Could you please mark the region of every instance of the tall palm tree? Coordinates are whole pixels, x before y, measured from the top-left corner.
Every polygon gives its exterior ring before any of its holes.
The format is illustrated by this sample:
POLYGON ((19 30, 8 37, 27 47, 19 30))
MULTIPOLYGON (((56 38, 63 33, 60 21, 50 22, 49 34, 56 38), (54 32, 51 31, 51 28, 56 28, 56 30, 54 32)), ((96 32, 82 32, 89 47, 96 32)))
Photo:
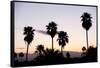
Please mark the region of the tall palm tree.
POLYGON ((46 24, 47 29, 46 27, 47 31, 47 33, 51 36, 52 40, 52 51, 54 49, 53 44, 53 39, 57 32, 57 24, 56 23, 52 21, 53 22, 50 22, 47 26, 46 24))
POLYGON ((61 54, 63 51, 63 49, 67 42, 68 44, 69 41, 68 36, 66 32, 62 31, 61 30, 58 34, 58 39, 57 40, 59 44, 60 47, 61 45, 61 54))
POLYGON ((25 34, 24 40, 26 44, 27 41, 27 48, 26 57, 26 61, 28 61, 28 52, 29 46, 32 41, 34 37, 34 31, 35 31, 32 27, 28 26, 26 27, 24 27, 24 36, 25 34))
POLYGON ((81 19, 82 23, 82 27, 86 30, 86 36, 87 46, 87 50, 88 48, 88 44, 89 46, 88 41, 88 31, 92 25, 91 20, 92 17, 91 16, 89 13, 85 12, 86 13, 82 13, 84 14, 80 17, 83 19, 81 19))
POLYGON ((21 63, 22 61, 23 56, 24 58, 24 53, 22 52, 20 52, 19 55, 20 59, 21 57, 21 63))
POLYGON ((44 52, 44 46, 41 44, 37 46, 37 50, 39 53, 39 55, 43 54, 41 53, 44 52))

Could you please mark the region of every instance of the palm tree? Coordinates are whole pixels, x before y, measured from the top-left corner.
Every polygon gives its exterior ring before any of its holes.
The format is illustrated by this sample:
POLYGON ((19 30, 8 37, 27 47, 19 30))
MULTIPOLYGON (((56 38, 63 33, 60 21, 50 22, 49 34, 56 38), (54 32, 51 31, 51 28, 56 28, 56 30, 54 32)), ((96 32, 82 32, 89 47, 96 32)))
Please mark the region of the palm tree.
POLYGON ((41 53, 44 52, 44 46, 41 44, 37 46, 37 50, 39 53, 39 55, 43 54, 41 53))
POLYGON ((46 27, 47 31, 47 33, 51 36, 52 40, 52 51, 54 49, 53 44, 53 39, 57 32, 57 24, 56 23, 52 21, 53 22, 50 22, 47 26, 46 24, 47 29, 46 27))
POLYGON ((81 18, 82 23, 82 27, 86 30, 86 34, 87 46, 87 50, 88 48, 88 44, 89 46, 88 41, 88 31, 92 25, 91 20, 92 17, 91 16, 89 13, 85 12, 86 13, 83 13, 82 17, 81 15, 82 20, 81 18))
POLYGON ((60 47, 61 45, 61 54, 63 51, 63 49, 67 42, 68 44, 69 41, 68 36, 66 32, 62 31, 61 30, 58 34, 58 39, 57 40, 59 44, 60 47))
POLYGON ((84 45, 82 48, 83 53, 84 52, 86 51, 86 47, 84 45))
POLYGON ((83 57, 86 56, 86 47, 84 45, 82 48, 83 53, 82 51, 81 57, 82 55, 83 57))
POLYGON ((21 57, 21 63, 22 61, 23 56, 24 58, 24 53, 22 52, 20 53, 19 54, 20 59, 21 57))
POLYGON ((26 61, 28 61, 28 52, 29 46, 32 41, 34 37, 34 32, 35 30, 31 28, 33 27, 28 26, 29 27, 24 27, 24 36, 25 34, 24 40, 26 44, 27 41, 27 50, 26 57, 26 61))

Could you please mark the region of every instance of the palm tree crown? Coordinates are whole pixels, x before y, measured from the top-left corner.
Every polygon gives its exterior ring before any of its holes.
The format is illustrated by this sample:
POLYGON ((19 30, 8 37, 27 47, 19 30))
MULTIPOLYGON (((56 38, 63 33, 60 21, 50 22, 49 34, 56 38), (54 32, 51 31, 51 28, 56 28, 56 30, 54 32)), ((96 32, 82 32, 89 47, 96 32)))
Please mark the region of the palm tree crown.
POLYGON ((83 53, 85 50, 86 52, 86 47, 84 45, 82 48, 83 53))
POLYGON ((52 38, 56 35, 57 31, 57 24, 56 23, 52 21, 53 22, 50 22, 47 26, 46 24, 47 29, 47 33, 50 35, 51 35, 52 38))
POLYGON ((81 21, 83 22, 82 25, 83 28, 87 30, 90 30, 88 29, 92 26, 91 19, 92 18, 90 14, 86 12, 82 14, 84 15, 80 16, 82 17, 81 21))
POLYGON ((31 43, 34 37, 34 32, 35 30, 31 28, 33 27, 28 26, 29 27, 24 27, 24 35, 27 35, 24 37, 24 41, 28 43, 28 45, 31 43))
POLYGON ((57 40, 59 44, 60 47, 61 45, 61 53, 62 51, 62 50, 66 44, 66 41, 68 44, 69 41, 67 33, 63 31, 60 31, 58 34, 58 39, 57 40))

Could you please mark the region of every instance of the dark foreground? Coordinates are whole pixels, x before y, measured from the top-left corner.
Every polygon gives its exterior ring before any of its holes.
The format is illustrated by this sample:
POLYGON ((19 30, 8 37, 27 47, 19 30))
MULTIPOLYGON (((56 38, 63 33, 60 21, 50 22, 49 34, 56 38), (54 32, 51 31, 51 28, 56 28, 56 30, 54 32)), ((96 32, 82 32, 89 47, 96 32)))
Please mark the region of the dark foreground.
POLYGON ((34 60, 30 61, 26 61, 20 62, 22 61, 19 62, 18 60, 14 61, 14 67, 30 66, 34 66, 47 65, 52 65, 63 64, 67 64, 80 63, 96 62, 97 62, 97 48, 91 48, 86 51, 87 52, 82 53, 82 56, 77 58, 70 58, 70 53, 67 53, 65 58, 64 56, 63 56, 61 52, 48 49, 48 52, 43 51, 45 52, 39 54, 39 56, 37 56, 34 60))

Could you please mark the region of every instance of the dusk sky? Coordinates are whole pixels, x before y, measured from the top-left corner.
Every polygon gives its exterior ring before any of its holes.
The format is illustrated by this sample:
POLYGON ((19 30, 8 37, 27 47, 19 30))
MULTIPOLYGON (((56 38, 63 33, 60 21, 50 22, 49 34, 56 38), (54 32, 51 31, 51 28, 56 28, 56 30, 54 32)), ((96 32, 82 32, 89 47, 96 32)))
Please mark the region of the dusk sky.
MULTIPOLYGON (((46 28, 46 24, 47 26, 49 22, 54 21, 57 25, 58 31, 64 31, 68 33, 69 39, 69 43, 64 47, 64 51, 75 51, 80 52, 83 46, 86 46, 86 31, 87 30, 83 29, 82 25, 81 16, 84 12, 87 12, 91 14, 92 20, 92 26, 89 30, 88 32, 89 34, 89 46, 92 45, 95 47, 96 45, 96 7, 83 6, 67 5, 63 5, 47 4, 33 3, 29 3, 15 2, 15 52, 20 53, 18 52, 22 52, 26 53, 26 45, 24 41, 24 37, 23 33, 24 31, 24 27, 28 26, 32 26, 34 28, 32 29, 47 31, 46 28)), ((51 48, 51 46, 52 44, 50 35, 46 35, 35 31, 34 34, 34 39, 30 45, 29 49, 29 53, 34 53, 35 50, 37 45, 42 44, 43 44, 45 48, 51 48)), ((60 49, 60 47, 57 41, 56 41, 58 36, 56 35, 54 38, 54 48, 56 49, 60 49)))

